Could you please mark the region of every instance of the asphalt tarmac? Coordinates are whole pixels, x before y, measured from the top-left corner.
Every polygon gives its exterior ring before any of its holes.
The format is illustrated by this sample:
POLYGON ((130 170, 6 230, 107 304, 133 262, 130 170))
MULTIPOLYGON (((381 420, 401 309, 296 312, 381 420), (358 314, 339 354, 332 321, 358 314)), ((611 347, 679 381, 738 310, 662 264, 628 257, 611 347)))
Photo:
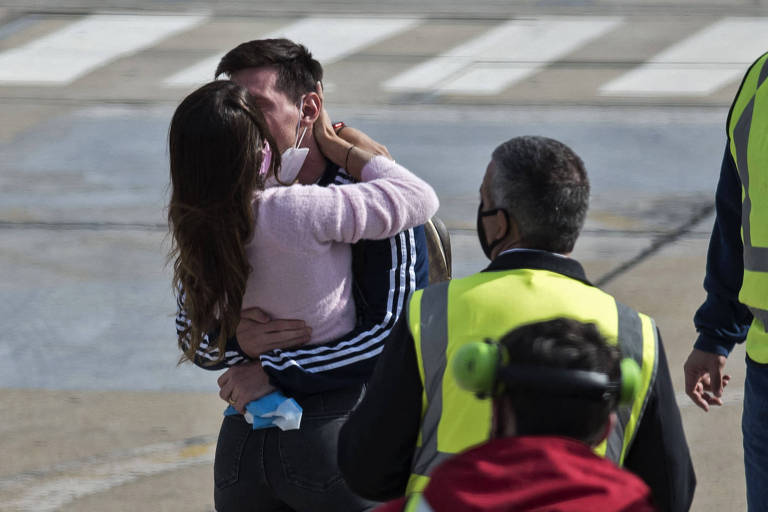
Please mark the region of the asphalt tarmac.
MULTIPOLYGON (((298 11, 423 20, 394 26, 403 31, 349 52, 326 66, 328 107, 334 118, 363 129, 387 145, 396 159, 433 184, 441 199, 441 212, 451 231, 456 277, 476 272, 486 265, 473 230, 480 180, 495 145, 522 133, 545 135, 567 142, 584 159, 593 187, 588 223, 574 253, 592 278, 618 299, 654 317, 661 330, 699 482, 693 511, 745 509, 740 422, 744 369, 743 350, 737 347, 727 366, 733 377, 724 406, 705 415, 683 395, 682 364, 694 341, 693 313, 704 298, 702 282, 728 104, 738 85, 737 77, 705 94, 606 96, 599 88, 658 55, 665 45, 677 45, 731 15, 766 15, 764 3, 734 1, 717 3, 669 2, 650 7, 628 2, 588 2, 576 8, 553 2, 477 2, 474 16, 462 2, 394 2, 390 5, 285 2, 282 11, 272 4, 221 2, 194 28, 174 34, 149 47, 105 61, 73 81, 51 85, 0 82, 0 412, 0 511, 212 510, 212 450, 224 404, 216 396, 215 374, 177 363, 165 217, 168 184, 166 138, 171 112, 190 86, 165 87, 162 80, 246 38, 263 36, 294 22, 298 11), (592 28, 595 16, 619 16, 623 23, 549 61, 536 63, 533 74, 492 94, 448 93, 439 83, 427 92, 402 93, 380 85, 451 48, 497 29, 509 4, 527 16, 575 16, 592 28)), ((198 17, 204 4, 93 2, 56 3, 5 2, 0 9, 0 53, 26 46, 95 13, 149 15, 158 10, 198 17)), ((489 63, 477 61, 459 83, 481 87, 470 79, 489 63)), ((729 66, 746 66, 737 58, 729 66)))

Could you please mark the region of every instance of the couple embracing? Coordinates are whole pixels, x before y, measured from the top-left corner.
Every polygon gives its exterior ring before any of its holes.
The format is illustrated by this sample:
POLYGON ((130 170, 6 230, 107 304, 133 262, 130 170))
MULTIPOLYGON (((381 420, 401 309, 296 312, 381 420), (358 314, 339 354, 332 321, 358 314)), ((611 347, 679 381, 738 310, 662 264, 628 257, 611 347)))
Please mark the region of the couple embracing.
POLYGON ((375 505, 349 491, 336 462, 339 430, 360 396, 386 339, 413 290, 428 285, 426 243, 422 226, 437 212, 438 199, 430 186, 390 158, 386 149, 358 130, 332 124, 323 106, 322 67, 303 46, 281 39, 250 41, 224 55, 215 74, 230 78, 209 83, 187 96, 174 113, 169 136, 171 187, 169 222, 173 236, 172 260, 178 300, 177 335, 184 357, 209 370, 227 369, 219 379, 220 394, 239 414, 225 415, 219 436, 214 467, 216 509, 220 512, 239 510, 369 510, 375 505), (277 390, 296 401, 304 411, 300 429, 283 431, 274 427, 256 430, 244 419, 245 405, 277 390))

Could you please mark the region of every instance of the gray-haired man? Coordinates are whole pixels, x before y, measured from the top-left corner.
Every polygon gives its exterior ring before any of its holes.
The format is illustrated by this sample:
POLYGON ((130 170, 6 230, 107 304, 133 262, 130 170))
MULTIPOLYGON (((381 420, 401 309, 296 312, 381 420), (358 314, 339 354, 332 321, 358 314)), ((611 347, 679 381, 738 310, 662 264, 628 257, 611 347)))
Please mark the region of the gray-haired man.
POLYGON ((643 390, 631 405, 619 410, 619 420, 598 451, 641 477, 651 489, 657 506, 662 510, 687 511, 694 495, 695 477, 660 337, 652 319, 631 309, 589 283, 580 263, 569 257, 586 217, 590 185, 581 159, 563 143, 543 137, 518 137, 499 145, 493 153, 481 186, 477 222, 479 242, 492 264, 476 275, 430 286, 414 293, 407 311, 389 337, 363 399, 341 431, 339 464, 351 488, 366 498, 388 500, 425 488, 431 470, 446 458, 487 440, 491 432, 491 406, 459 388, 446 375, 447 361, 465 343, 497 338, 520 325, 562 317, 594 324, 609 342, 618 345, 626 357, 633 357, 642 368, 643 390))

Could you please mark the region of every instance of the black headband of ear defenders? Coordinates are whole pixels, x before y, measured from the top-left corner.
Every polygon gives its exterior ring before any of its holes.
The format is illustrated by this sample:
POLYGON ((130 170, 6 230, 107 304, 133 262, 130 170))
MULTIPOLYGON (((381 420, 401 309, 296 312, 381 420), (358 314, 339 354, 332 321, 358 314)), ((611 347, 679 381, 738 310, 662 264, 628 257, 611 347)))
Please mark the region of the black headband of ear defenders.
POLYGON ((523 365, 510 363, 506 349, 487 338, 484 342, 472 342, 461 347, 454 357, 452 364, 454 376, 461 388, 476 393, 480 398, 497 393, 501 383, 509 387, 513 386, 539 390, 551 394, 563 396, 573 396, 589 400, 602 401, 614 400, 623 404, 631 403, 640 386, 641 379, 640 368, 634 360, 628 358, 621 360, 621 375, 619 380, 611 380, 607 374, 593 371, 523 365))

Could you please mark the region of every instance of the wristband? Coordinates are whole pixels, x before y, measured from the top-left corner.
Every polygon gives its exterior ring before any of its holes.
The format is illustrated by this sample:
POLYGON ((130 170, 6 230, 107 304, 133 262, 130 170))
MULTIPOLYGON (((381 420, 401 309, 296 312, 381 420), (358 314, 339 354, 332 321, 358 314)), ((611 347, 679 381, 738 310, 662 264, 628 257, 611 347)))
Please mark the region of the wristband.
POLYGON ((337 122, 332 124, 332 127, 337 136, 338 135, 341 134, 340 133, 346 126, 344 122, 337 122))
POLYGON ((351 145, 346 152, 345 163, 344 169, 348 171, 349 171, 348 162, 351 151, 356 147, 355 145, 351 145))

